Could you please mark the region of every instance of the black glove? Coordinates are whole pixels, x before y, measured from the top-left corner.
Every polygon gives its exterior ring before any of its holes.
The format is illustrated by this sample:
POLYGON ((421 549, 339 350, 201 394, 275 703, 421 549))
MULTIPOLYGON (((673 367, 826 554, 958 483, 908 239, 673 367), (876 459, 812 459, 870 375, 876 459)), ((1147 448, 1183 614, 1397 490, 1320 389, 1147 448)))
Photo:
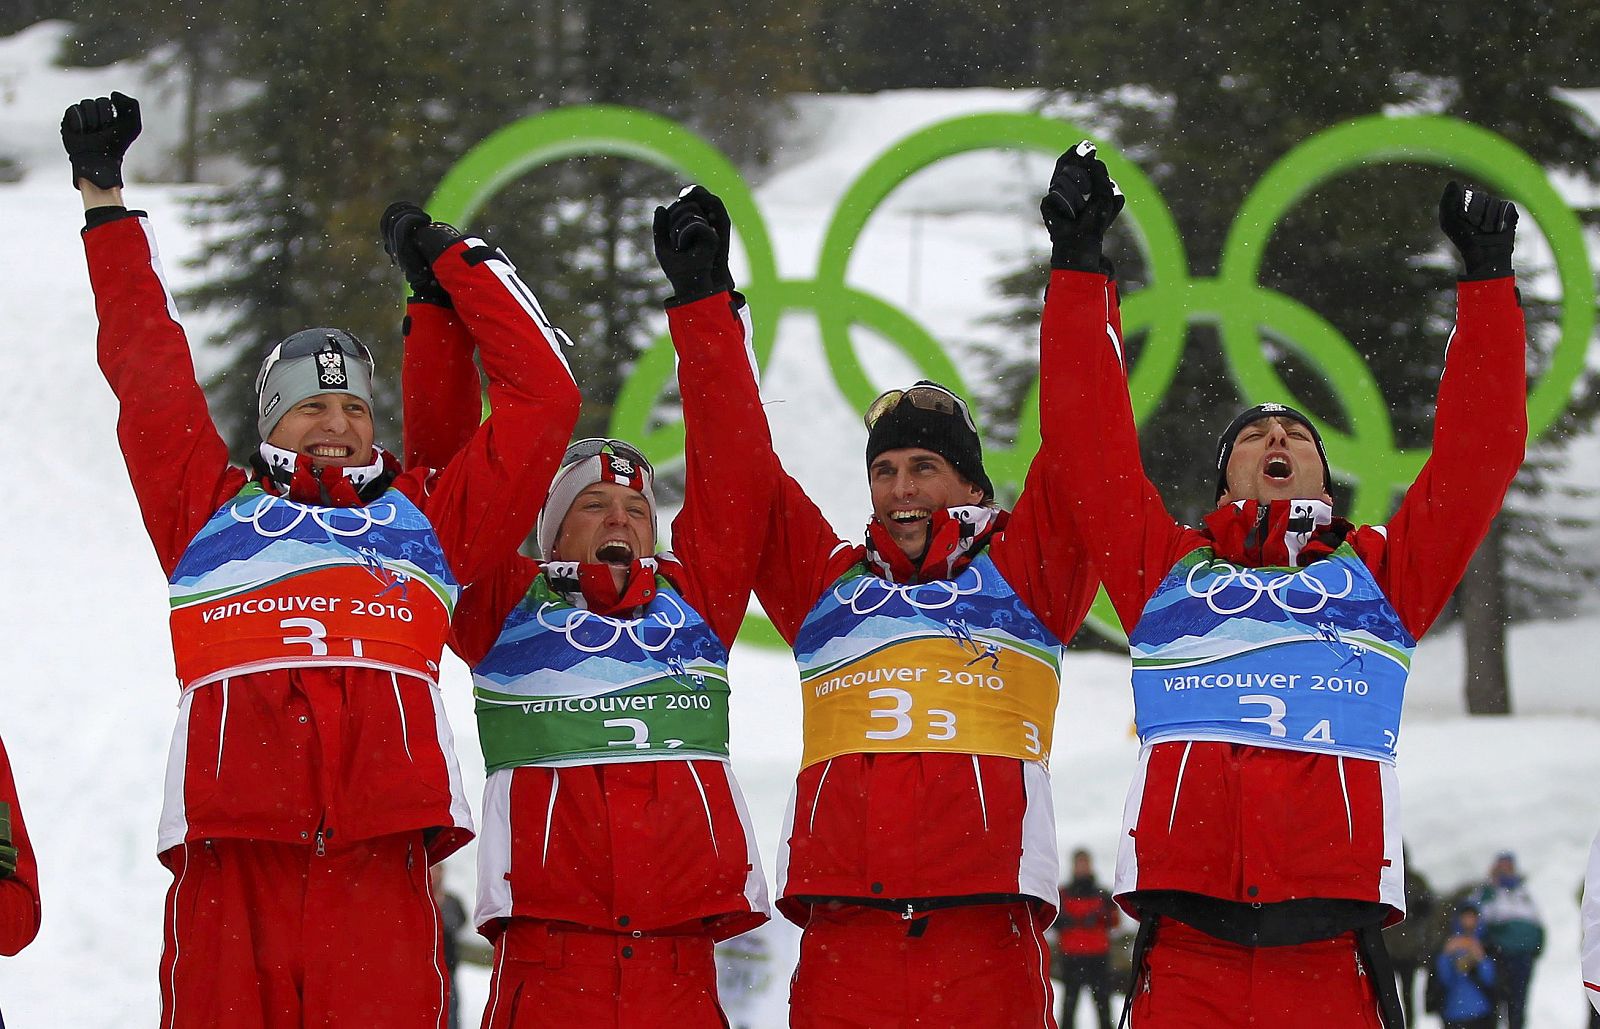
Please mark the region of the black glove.
POLYGON ((1110 265, 1102 255, 1103 237, 1125 204, 1125 198, 1096 154, 1096 147, 1090 140, 1083 140, 1058 159, 1050 181, 1049 191, 1041 202, 1040 211, 1052 241, 1051 268, 1110 273, 1110 265))
POLYGON ((1463 279, 1486 279, 1513 275, 1511 262, 1518 212, 1513 203, 1451 180, 1446 187, 1440 202, 1440 226, 1460 253, 1464 267, 1463 279))
POLYGON ((704 187, 696 185, 685 189, 671 205, 655 209, 654 238, 656 255, 675 292, 668 302, 670 306, 682 305, 735 288, 729 265, 731 223, 723 202, 704 187))
POLYGON ((430 215, 417 205, 408 201, 396 201, 387 208, 379 221, 384 248, 393 263, 400 267, 412 290, 412 300, 451 307, 451 298, 439 282, 431 266, 433 260, 461 236, 452 226, 434 222, 430 215))
POLYGON ((140 133, 142 126, 139 102, 115 90, 107 97, 83 100, 66 108, 61 124, 61 136, 71 164, 75 189, 79 179, 86 179, 101 190, 124 186, 120 166, 126 151, 140 133))

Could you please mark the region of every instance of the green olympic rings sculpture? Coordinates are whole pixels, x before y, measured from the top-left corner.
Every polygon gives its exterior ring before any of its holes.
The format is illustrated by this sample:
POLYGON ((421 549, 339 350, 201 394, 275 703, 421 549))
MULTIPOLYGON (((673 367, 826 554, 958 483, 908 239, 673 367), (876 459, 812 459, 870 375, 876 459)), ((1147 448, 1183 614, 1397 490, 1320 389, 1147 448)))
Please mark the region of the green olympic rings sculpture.
MULTIPOLYGON (((1531 439, 1544 435, 1563 411, 1583 366, 1596 319, 1595 286, 1580 223, 1530 156, 1494 132, 1442 116, 1369 117, 1344 122, 1316 134, 1279 160, 1248 194, 1227 236, 1217 277, 1192 277, 1175 223, 1163 200, 1137 166, 1103 144, 1099 153, 1128 196, 1126 212, 1146 264, 1150 284, 1124 300, 1124 334, 1147 333, 1129 382, 1136 419, 1148 417, 1171 385, 1191 322, 1211 322, 1219 332, 1230 373, 1247 403, 1278 399, 1303 407, 1275 372, 1262 344, 1266 333, 1313 364, 1335 389, 1350 431, 1316 420, 1335 472, 1353 487, 1349 515, 1357 521, 1383 518, 1393 495, 1413 481, 1428 451, 1398 448, 1383 397, 1360 354, 1325 320, 1299 302, 1259 284, 1257 275, 1273 228, 1294 204, 1323 181, 1356 167, 1403 161, 1451 166, 1515 200, 1545 235, 1554 253, 1563 298, 1559 338, 1528 400, 1531 439)), ((1090 132, 1070 122, 1022 112, 955 117, 912 133, 887 148, 847 189, 826 231, 814 279, 779 279, 769 234, 749 186, 727 158, 698 135, 676 123, 638 109, 596 105, 565 108, 526 118, 493 134, 462 158, 443 179, 427 205, 439 218, 465 225, 498 189, 529 170, 574 156, 610 155, 645 161, 704 185, 724 199, 748 260, 746 293, 756 313, 754 347, 759 361, 769 356, 782 314, 800 310, 816 316, 828 365, 844 398, 861 410, 878 394, 859 361, 850 329, 860 325, 896 348, 923 374, 967 394, 963 378, 935 336, 903 310, 846 282, 851 252, 876 207, 913 174, 950 156, 987 149, 1023 150, 1053 158, 1090 132)), ((642 354, 615 405, 611 433, 634 441, 663 461, 683 451, 682 424, 651 428, 651 411, 674 371, 671 341, 663 334, 642 354)), ((1019 485, 1039 444, 1037 379, 1023 405, 1016 442, 1010 449, 986 444, 985 462, 995 482, 1019 485)), ((1116 624, 1102 602, 1096 621, 1106 630, 1116 624)))

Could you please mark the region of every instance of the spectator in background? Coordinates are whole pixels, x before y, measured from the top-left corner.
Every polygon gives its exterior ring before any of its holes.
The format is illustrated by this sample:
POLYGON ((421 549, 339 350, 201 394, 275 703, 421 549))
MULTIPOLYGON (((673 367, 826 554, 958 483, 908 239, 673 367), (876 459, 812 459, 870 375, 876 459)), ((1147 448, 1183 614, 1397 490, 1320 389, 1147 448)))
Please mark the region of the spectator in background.
POLYGON ((1545 932, 1536 905, 1517 868, 1514 853, 1506 850, 1497 855, 1490 871, 1489 880, 1473 893, 1471 901, 1481 914, 1482 936, 1487 953, 1494 960, 1509 1029, 1524 1029, 1527 996, 1534 962, 1542 950, 1545 932))
POLYGON ((1430 924, 1436 904, 1436 898, 1427 881, 1415 868, 1408 853, 1404 855, 1406 917, 1403 921, 1385 929, 1385 943, 1396 975, 1399 992, 1407 1022, 1414 1025, 1418 1014, 1415 1005, 1415 985, 1418 969, 1426 965, 1430 924))
POLYGON ((460 932, 467 923, 467 913, 461 900, 445 889, 445 867, 443 863, 437 863, 430 868, 430 885, 442 922, 443 954, 450 986, 448 1016, 448 1029, 460 1029, 460 1009, 456 973, 460 958, 460 932))
POLYGON ((1438 977, 1443 993, 1440 1014, 1447 1029, 1495 1029, 1497 999, 1495 963, 1487 953, 1479 935, 1479 913, 1471 907, 1461 907, 1454 917, 1451 936, 1447 939, 1434 963, 1434 974, 1438 977))
POLYGON ((1072 1029, 1080 989, 1087 988, 1093 1001, 1100 1029, 1111 1029, 1110 1002, 1110 931, 1120 923, 1120 912, 1108 891, 1096 881, 1090 856, 1086 850, 1078 849, 1072 856, 1072 880, 1060 888, 1058 915, 1052 927, 1057 934, 1053 973, 1062 983, 1063 1008, 1059 1023, 1062 1029, 1072 1029))

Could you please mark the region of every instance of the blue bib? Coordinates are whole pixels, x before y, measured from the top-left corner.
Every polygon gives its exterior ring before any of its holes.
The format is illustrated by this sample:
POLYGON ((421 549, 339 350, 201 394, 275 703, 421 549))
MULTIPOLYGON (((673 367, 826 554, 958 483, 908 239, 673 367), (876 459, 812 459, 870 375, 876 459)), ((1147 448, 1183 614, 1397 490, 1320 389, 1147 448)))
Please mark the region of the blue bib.
POLYGON ((1146 606, 1130 638, 1136 726, 1143 744, 1177 740, 1213 740, 1394 762, 1405 687, 1415 643, 1359 556, 1345 543, 1329 557, 1302 568, 1235 566, 1205 547, 1184 557, 1168 574, 1146 606))
POLYGON ((188 688, 235 674, 281 667, 353 665, 405 672, 434 681, 458 591, 437 536, 425 515, 403 494, 392 488, 362 507, 336 507, 304 504, 265 492, 258 483, 249 483, 211 518, 186 548, 169 582, 171 626, 180 681, 188 688))
POLYGON ((658 575, 656 593, 640 617, 603 616, 570 604, 541 573, 507 619, 495 644, 472 670, 480 739, 488 772, 525 765, 562 765, 671 759, 726 758, 728 754, 728 712, 727 650, 701 616, 658 575))

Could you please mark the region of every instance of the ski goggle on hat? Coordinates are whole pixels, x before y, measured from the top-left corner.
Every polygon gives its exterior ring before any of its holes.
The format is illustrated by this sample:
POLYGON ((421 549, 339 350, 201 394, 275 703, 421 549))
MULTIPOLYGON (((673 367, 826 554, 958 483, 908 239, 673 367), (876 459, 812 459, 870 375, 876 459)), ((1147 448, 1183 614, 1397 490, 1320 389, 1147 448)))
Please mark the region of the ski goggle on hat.
POLYGON ((932 383, 919 383, 905 389, 891 389, 881 394, 868 407, 863 417, 865 427, 871 431, 883 417, 904 402, 920 410, 951 416, 959 415, 969 430, 976 434, 977 430, 966 402, 946 388, 932 383))
POLYGON ((372 407, 374 361, 368 348, 349 332, 338 328, 317 327, 295 333, 273 347, 261 364, 255 383, 258 407, 258 430, 262 439, 267 439, 285 412, 307 398, 325 393, 349 393, 372 407))
POLYGON ((653 476, 653 468, 647 458, 634 445, 622 440, 600 437, 591 437, 576 441, 567 448, 561 462, 562 470, 580 461, 606 454, 621 458, 625 461, 641 467, 645 473, 653 476))
POLYGON ((567 448, 537 521, 536 533, 541 555, 547 560, 553 559, 553 550, 561 525, 573 503, 584 490, 597 483, 608 482, 624 486, 642 494, 648 503, 653 527, 656 519, 656 503, 653 493, 653 468, 647 458, 633 445, 621 440, 599 437, 577 440, 567 448))

